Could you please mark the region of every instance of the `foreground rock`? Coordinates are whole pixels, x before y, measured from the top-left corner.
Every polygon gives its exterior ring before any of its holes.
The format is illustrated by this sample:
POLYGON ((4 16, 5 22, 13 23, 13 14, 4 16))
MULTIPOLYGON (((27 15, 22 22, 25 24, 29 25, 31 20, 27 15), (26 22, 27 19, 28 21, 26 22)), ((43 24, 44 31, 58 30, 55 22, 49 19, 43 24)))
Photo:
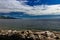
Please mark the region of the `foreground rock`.
POLYGON ((56 32, 46 31, 35 31, 37 32, 28 30, 23 31, 11 30, 0 30, 0 40, 60 40, 60 32, 56 32))

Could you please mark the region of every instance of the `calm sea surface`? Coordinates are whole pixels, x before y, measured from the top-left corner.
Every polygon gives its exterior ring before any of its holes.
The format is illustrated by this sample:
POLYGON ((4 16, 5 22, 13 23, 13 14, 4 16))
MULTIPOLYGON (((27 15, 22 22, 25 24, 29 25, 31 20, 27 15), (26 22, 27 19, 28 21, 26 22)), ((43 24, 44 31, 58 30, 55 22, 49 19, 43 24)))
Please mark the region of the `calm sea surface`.
POLYGON ((60 31, 60 21, 58 20, 50 20, 46 19, 48 20, 44 20, 32 19, 0 19, 0 29, 12 29, 21 30, 28 29, 41 30, 55 30, 60 31))

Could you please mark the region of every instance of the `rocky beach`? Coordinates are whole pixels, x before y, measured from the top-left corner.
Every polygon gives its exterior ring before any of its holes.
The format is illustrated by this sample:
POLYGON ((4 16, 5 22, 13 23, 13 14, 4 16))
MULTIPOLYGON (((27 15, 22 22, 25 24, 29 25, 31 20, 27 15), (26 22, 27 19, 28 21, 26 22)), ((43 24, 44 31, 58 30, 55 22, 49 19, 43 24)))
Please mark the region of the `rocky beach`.
POLYGON ((19 30, 21 31, 17 30, 0 30, 0 40, 60 40, 60 32, 54 31, 39 31, 27 30, 19 30))

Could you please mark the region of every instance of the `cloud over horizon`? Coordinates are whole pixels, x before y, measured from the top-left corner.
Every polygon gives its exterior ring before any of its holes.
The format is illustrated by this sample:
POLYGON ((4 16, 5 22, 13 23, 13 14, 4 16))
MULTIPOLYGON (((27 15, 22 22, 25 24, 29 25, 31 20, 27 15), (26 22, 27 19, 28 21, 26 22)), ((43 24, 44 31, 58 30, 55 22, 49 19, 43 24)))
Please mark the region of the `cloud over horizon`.
MULTIPOLYGON (((60 4, 53 5, 49 5, 45 4, 44 6, 44 4, 40 5, 37 5, 31 6, 24 3, 29 1, 25 0, 21 1, 23 0, 0 0, 0 12, 6 13, 13 12, 23 12, 28 14, 39 15, 56 15, 60 14, 60 4)), ((38 1, 37 0, 37 2, 38 2, 38 1)))

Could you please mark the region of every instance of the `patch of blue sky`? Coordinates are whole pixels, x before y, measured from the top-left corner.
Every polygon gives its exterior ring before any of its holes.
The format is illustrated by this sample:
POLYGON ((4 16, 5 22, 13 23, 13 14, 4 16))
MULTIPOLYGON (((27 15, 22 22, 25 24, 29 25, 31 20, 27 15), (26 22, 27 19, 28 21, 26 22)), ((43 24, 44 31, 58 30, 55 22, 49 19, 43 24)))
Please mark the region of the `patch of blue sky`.
POLYGON ((29 2, 26 2, 26 4, 31 6, 38 5, 51 5, 60 4, 60 0, 26 0, 29 2))

